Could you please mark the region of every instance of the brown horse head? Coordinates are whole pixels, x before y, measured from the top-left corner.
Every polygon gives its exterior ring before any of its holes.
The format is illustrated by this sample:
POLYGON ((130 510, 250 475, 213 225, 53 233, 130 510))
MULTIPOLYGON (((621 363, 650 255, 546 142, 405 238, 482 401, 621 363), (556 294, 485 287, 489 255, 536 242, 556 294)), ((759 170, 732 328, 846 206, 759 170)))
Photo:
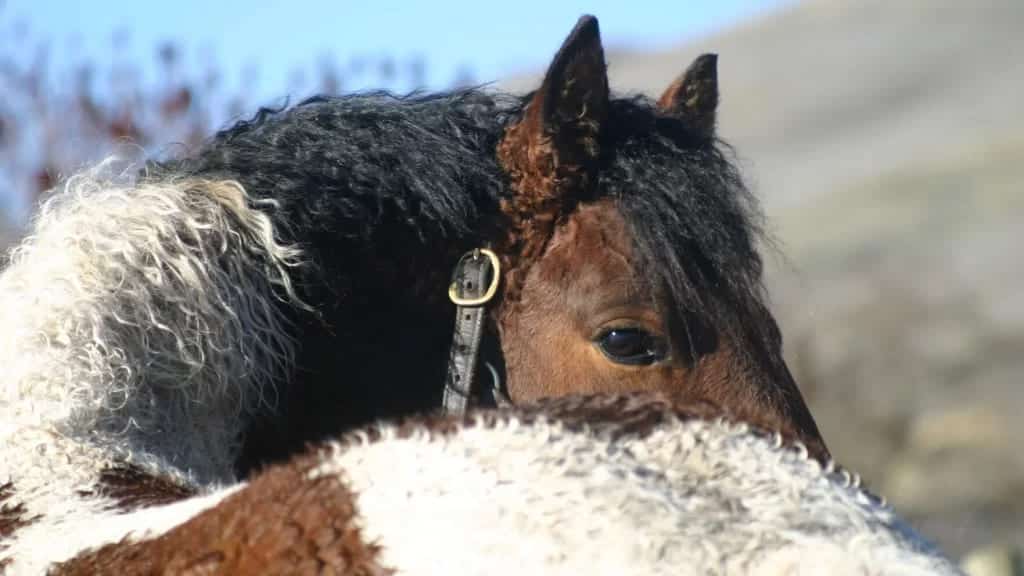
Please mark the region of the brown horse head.
MULTIPOLYGON (((238 468, 243 475, 261 463, 287 457, 306 444, 363 424, 436 409, 443 400, 455 311, 446 296, 452 269, 467 250, 489 246, 502 258, 501 293, 489 304, 483 355, 514 402, 586 392, 660 391, 676 400, 714 403, 737 417, 806 443, 818 457, 828 453, 782 357, 780 333, 764 302, 758 207, 714 130, 718 94, 715 56, 701 56, 656 102, 642 97, 622 98, 611 96, 597 20, 585 16, 563 43, 536 92, 520 96, 473 89, 411 97, 371 94, 314 98, 283 111, 266 110, 217 134, 193 155, 160 165, 153 173, 238 182, 250 197, 267 207, 275 238, 300 250, 304 263, 288 273, 290 285, 313 312, 284 301, 265 305, 280 313, 275 323, 294 343, 294 360, 267 373, 261 389, 277 393, 273 408, 259 411, 245 422, 238 468)), ((262 269, 240 268, 261 279, 262 269)))
POLYGON ((498 149, 500 162, 511 178, 512 196, 501 203, 509 231, 499 244, 507 268, 503 302, 495 311, 507 379, 507 394, 516 402, 566 394, 655 390, 681 400, 709 401, 746 420, 780 431, 784 436, 801 441, 819 458, 829 453, 783 359, 779 329, 763 302, 756 208, 714 136, 718 98, 716 56, 702 55, 667 89, 655 105, 611 98, 597 20, 585 16, 565 41, 519 120, 508 127, 498 149))

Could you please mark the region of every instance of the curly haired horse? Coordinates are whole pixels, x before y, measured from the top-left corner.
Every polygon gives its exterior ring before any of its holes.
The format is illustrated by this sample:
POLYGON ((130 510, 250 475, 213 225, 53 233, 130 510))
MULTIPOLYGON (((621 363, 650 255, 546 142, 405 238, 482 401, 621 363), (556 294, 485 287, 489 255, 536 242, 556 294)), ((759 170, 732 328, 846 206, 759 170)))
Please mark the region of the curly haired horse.
MULTIPOLYGON (((0 563, 27 572, 77 557, 81 562, 164 558, 176 570, 261 571, 230 563, 228 548, 199 553, 219 541, 254 562, 275 550, 294 560, 315 549, 322 569, 340 558, 356 573, 377 573, 375 554, 345 522, 364 511, 362 472, 407 488, 419 480, 388 441, 379 462, 345 461, 340 443, 289 461, 307 445, 374 423, 489 400, 518 406, 573 394, 654 393, 674 407, 708 405, 733 420, 778 433, 779 440, 826 464, 829 454, 782 358, 780 333, 763 300, 757 206, 714 132, 718 95, 715 56, 701 56, 656 101, 611 97, 596 19, 584 17, 558 51, 539 89, 523 98, 477 90, 401 98, 380 94, 311 99, 283 112, 266 110, 216 135, 191 156, 151 163, 136 177, 103 177, 101 169, 71 177, 40 209, 30 236, 15 250, 0 279, 0 357, 5 368, 0 406, 0 563), (90 556, 98 546, 163 534, 177 544, 100 547, 117 558, 90 556), (290 526, 242 542, 246 518, 290 526), (177 537, 193 537, 195 557, 161 556, 184 545, 177 537), (220 519, 193 529, 180 522, 210 515, 220 519), (467 384, 486 380, 488 395, 467 384)), ((519 407, 499 425, 461 427, 440 439, 415 433, 408 457, 415 460, 436 449, 466 450, 470 458, 438 470, 456 488, 467 468, 492 480, 522 469, 572 491, 591 488, 566 482, 553 468, 530 469, 529 454, 556 459, 561 450, 606 450, 591 432, 579 430, 568 444, 543 444, 555 425, 524 422, 519 407), (499 452, 477 452, 478 434, 493 434, 499 452)), ((630 480, 671 484, 644 496, 634 513, 650 514, 666 506, 703 512, 666 468, 640 458, 630 480)), ((583 532, 523 554, 566 554, 583 532)), ((427 505, 440 518, 481 496, 427 505)), ((537 490, 513 481, 506 497, 544 500, 537 490)), ((609 547, 616 561, 658 553, 609 547)), ((532 517, 500 526, 528 531, 545 519, 532 517)), ((712 546, 717 542, 681 536, 665 543, 712 546)), ((726 468, 727 480, 744 483, 742 470, 726 468)))

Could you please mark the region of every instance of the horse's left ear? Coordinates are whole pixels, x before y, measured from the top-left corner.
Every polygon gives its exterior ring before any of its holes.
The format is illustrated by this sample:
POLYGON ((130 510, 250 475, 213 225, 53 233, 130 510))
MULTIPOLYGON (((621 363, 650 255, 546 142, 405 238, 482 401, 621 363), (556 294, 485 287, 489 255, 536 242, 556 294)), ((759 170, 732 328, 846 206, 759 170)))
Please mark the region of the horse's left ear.
POLYGON ((679 78, 668 87, 658 100, 658 106, 667 113, 685 120, 699 136, 710 139, 715 135, 716 111, 719 101, 717 70, 717 54, 703 54, 694 60, 679 78))
POLYGON ((503 203, 503 212, 513 219, 519 247, 527 258, 547 240, 536 242, 546 235, 566 205, 578 195, 587 193, 594 183, 600 154, 600 131, 608 115, 609 91, 604 56, 597 19, 591 15, 580 19, 555 56, 540 87, 531 98, 520 121, 510 126, 498 148, 499 159, 512 180, 514 195, 503 203))

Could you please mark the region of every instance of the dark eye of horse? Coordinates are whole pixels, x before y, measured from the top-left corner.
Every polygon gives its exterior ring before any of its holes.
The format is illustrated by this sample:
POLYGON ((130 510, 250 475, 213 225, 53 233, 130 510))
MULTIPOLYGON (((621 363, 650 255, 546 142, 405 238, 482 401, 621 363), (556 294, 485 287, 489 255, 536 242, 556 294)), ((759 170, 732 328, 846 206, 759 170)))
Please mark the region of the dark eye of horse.
POLYGON ((663 338, 651 334, 639 328, 617 328, 606 331, 597 338, 596 342, 601 351, 611 360, 617 363, 631 365, 648 365, 653 364, 664 359, 666 354, 666 346, 663 338))

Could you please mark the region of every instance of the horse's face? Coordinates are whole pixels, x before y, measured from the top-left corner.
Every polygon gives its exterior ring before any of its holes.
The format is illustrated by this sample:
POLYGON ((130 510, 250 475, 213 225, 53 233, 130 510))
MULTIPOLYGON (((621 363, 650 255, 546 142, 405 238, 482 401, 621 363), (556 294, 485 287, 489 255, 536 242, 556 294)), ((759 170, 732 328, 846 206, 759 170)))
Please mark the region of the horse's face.
MULTIPOLYGON (((602 132, 612 121, 602 48, 594 21, 582 20, 563 46, 519 122, 509 127, 498 154, 512 181, 515 196, 502 207, 514 230, 501 249, 512 254, 505 301, 496 312, 510 398, 517 402, 575 393, 658 391, 681 400, 710 401, 743 418, 804 442, 817 457, 828 453, 781 356, 781 344, 777 338, 745 338, 742 331, 719 329, 712 316, 671 301, 651 280, 655 273, 635 252, 635 239, 616 199, 598 193, 599 182, 616 176, 604 173, 617 152, 602 132)), ((665 120, 683 125, 699 146, 713 147, 715 114, 718 97, 714 56, 700 57, 663 95, 658 103, 665 120)), ((766 333, 777 334, 777 328, 767 310, 757 302, 745 310, 744 322, 766 327, 766 333)), ((708 259, 695 247, 676 249, 695 262, 708 259)), ((618 182, 619 190, 633 184, 618 182)), ((650 178, 661 177, 652 168, 650 178)))
MULTIPOLYGON (((673 338, 673 323, 681 321, 670 313, 669 306, 642 281, 647 272, 638 268, 628 227, 612 202, 604 201, 580 206, 555 230, 546 250, 524 276, 516 303, 503 309, 499 322, 509 395, 515 403, 570 394, 642 391, 658 391, 682 402, 713 402, 745 420, 783 432, 786 437, 804 442, 815 456, 824 457, 828 453, 784 363, 779 363, 777 372, 765 364, 753 365, 734 354, 740 344, 693 315, 686 315, 688 338, 673 338), (764 381, 773 388, 762 390, 764 381)), ((749 319, 753 322, 774 322, 766 312, 764 317, 749 319)), ((764 352, 781 355, 779 349, 764 352)))
POLYGON ((640 284, 625 223, 610 202, 599 202, 580 207, 555 230, 545 253, 529 270, 524 279, 517 304, 507 308, 500 323, 504 355, 509 377, 508 388, 513 399, 521 401, 576 392, 582 393, 633 390, 655 390, 677 393, 686 389, 685 382, 692 368, 688 358, 673 350, 665 321, 657 309, 653 295, 640 284))

